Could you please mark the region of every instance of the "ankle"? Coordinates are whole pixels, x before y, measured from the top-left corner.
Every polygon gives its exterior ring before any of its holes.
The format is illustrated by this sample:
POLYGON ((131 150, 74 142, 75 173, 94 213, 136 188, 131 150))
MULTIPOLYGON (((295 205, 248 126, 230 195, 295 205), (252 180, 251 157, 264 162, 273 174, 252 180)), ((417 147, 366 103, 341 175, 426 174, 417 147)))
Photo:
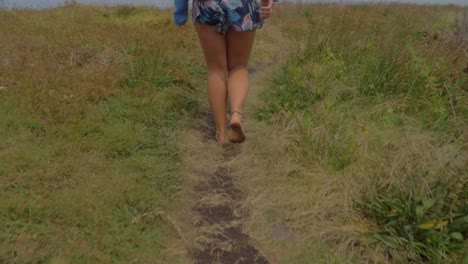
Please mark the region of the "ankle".
POLYGON ((230 123, 237 122, 241 122, 243 118, 243 113, 240 111, 238 111, 234 110, 236 111, 231 111, 231 113, 229 115, 230 123))
POLYGON ((227 129, 225 128, 223 129, 218 129, 216 130, 216 134, 220 136, 223 136, 227 134, 227 129))
POLYGON ((228 134, 226 133, 221 132, 217 132, 216 135, 216 140, 218 144, 223 145, 227 145, 225 144, 229 143, 228 134))

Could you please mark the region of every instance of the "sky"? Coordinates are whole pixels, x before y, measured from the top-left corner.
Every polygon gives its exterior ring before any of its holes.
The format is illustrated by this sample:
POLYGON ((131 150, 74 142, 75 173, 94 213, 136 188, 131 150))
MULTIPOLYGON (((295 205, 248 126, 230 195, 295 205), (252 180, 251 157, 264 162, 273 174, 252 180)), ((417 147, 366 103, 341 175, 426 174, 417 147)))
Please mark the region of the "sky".
MULTIPOLYGON (((454 4, 462 6, 468 6, 468 0, 390 0, 334 0, 336 1, 328 0, 279 0, 282 1, 288 1, 292 2, 296 1, 311 2, 331 2, 354 3, 374 3, 397 2, 407 3, 426 4, 454 4)), ((76 0, 80 3, 91 4, 89 3, 97 4, 110 5, 123 4, 146 5, 156 6, 162 8, 166 8, 172 6, 173 0, 76 0)), ((57 6, 64 3, 64 0, 0 0, 0 6, 3 2, 3 5, 9 8, 15 7, 20 8, 28 7, 31 8, 47 8, 57 6)))

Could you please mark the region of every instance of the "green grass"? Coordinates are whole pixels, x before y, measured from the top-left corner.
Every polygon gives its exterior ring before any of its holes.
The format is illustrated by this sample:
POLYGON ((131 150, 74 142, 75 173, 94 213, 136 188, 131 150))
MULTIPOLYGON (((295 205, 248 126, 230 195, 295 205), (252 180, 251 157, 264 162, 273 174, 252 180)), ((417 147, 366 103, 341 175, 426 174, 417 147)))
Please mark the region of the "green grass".
MULTIPOLYGON (((467 250, 464 241, 467 234, 468 217, 467 194, 465 190, 468 186, 459 179, 453 179, 449 182, 440 181, 435 183, 427 188, 421 188, 416 181, 417 177, 410 177, 406 183, 407 188, 403 189, 396 188, 379 190, 379 194, 370 196, 357 203, 357 210, 376 224, 376 230, 368 233, 370 243, 382 243, 393 251, 403 250, 411 262, 423 262, 444 263, 463 258, 463 252, 467 250)), ((397 255, 396 251, 391 253, 393 255, 397 255)))
POLYGON ((0 54, 0 61, 8 62, 0 65, 0 85, 8 88, 0 92, 0 165, 0 262, 30 263, 49 262, 94 263, 137 262, 186 263, 186 256, 170 253, 173 247, 183 248, 171 222, 163 215, 147 213, 154 212, 172 213, 183 182, 178 170, 182 158, 176 143, 185 118, 191 116, 198 109, 204 76, 203 60, 197 55, 193 31, 183 37, 179 31, 165 29, 171 20, 170 13, 150 9, 121 7, 105 8, 89 6, 70 5, 63 8, 43 11, 0 11, 3 48, 6 52, 0 54), (163 52, 169 46, 172 52, 163 52))
MULTIPOLYGON (((466 63, 466 44, 457 33, 457 28, 465 26, 455 19, 463 10, 452 7, 419 7, 407 5, 352 6, 346 7, 323 5, 304 6, 285 5, 275 21, 293 41, 294 50, 290 58, 271 77, 271 89, 266 89, 261 96, 264 102, 256 114, 257 119, 285 127, 291 140, 288 147, 289 155, 296 156, 305 171, 324 171, 328 177, 336 177, 338 183, 349 181, 359 183, 348 186, 337 185, 347 195, 343 200, 353 199, 354 207, 343 206, 343 214, 362 226, 360 236, 355 236, 342 254, 356 257, 362 261, 392 262, 399 263, 408 261, 438 263, 462 261, 467 237, 466 177, 464 149, 466 142, 463 135, 466 130, 466 89, 468 77, 463 71, 466 63), (445 223, 424 229, 424 223, 445 223)), ((338 216, 335 211, 316 213, 330 218, 330 246, 343 249, 339 237, 349 243, 345 233, 334 230, 338 216)), ((294 222, 294 210, 284 219, 292 226, 301 224, 294 222)), ((326 200, 325 204, 333 203, 322 195, 316 198, 326 200)), ((303 175, 303 185, 308 184, 308 179, 303 175)), ((311 250, 304 246, 303 252, 311 250)), ((308 232, 305 226, 301 232, 308 232)))

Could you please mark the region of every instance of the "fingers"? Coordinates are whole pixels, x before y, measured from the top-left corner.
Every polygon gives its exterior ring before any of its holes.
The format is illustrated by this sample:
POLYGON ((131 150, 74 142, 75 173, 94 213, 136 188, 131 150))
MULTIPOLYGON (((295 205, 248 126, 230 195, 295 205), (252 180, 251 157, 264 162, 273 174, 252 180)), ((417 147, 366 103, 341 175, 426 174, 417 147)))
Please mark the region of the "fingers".
POLYGON ((262 3, 261 8, 264 9, 272 9, 273 5, 273 0, 265 0, 267 1, 262 1, 262 3), (262 5, 266 2, 267 2, 267 5, 266 6, 262 5))
POLYGON ((260 15, 261 19, 266 19, 271 17, 272 12, 270 11, 260 11, 260 15))
POLYGON ((272 9, 270 8, 271 9, 267 9, 261 8, 260 12, 260 16, 262 19, 266 19, 270 17, 271 17, 272 13, 272 9))
POLYGON ((263 0, 262 3, 260 10, 260 15, 261 19, 266 19, 270 17, 271 17, 273 6, 273 0, 263 0), (268 4, 264 6, 262 5, 266 3, 268 4))

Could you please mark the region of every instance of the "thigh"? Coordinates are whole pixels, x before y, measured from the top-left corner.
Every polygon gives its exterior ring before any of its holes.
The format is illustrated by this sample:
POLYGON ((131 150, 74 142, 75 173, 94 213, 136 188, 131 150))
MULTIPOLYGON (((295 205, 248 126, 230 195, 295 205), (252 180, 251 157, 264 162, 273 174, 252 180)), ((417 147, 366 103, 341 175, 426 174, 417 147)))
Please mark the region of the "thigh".
POLYGON ((253 45, 255 37, 255 30, 241 31, 236 31, 231 29, 226 33, 227 49, 227 57, 228 69, 230 70, 237 67, 246 67, 248 63, 253 45))
POLYGON ((198 35, 205 57, 208 69, 227 69, 226 44, 226 40, 225 36, 217 32, 217 28, 218 27, 204 24, 197 24, 195 25, 198 35))

